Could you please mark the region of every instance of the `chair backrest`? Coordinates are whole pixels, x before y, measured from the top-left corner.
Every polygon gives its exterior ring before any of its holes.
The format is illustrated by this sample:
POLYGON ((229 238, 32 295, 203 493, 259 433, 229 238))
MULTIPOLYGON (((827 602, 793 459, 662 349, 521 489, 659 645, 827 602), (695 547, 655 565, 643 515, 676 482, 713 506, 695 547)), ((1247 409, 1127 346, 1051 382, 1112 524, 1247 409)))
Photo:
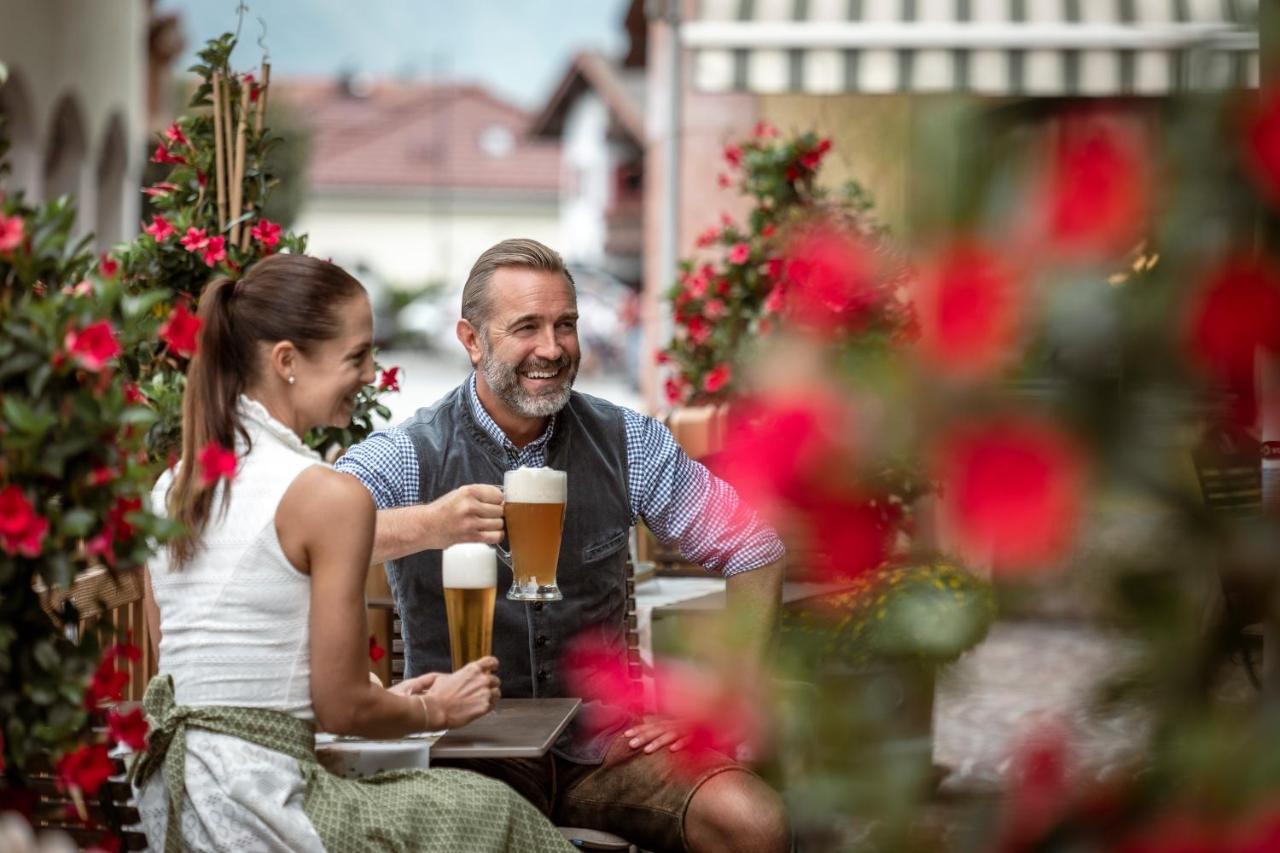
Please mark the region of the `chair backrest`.
POLYGON ((1241 429, 1225 425, 1218 425, 1210 428, 1193 452, 1193 460, 1205 504, 1211 510, 1232 516, 1251 515, 1261 512, 1263 494, 1262 485, 1261 444, 1241 429))

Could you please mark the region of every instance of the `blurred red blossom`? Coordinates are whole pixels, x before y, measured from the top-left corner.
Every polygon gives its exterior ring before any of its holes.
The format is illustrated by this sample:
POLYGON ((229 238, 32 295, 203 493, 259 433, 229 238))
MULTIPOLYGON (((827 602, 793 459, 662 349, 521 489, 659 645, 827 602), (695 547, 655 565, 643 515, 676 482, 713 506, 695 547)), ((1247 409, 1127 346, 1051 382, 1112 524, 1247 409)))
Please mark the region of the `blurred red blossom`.
POLYGON ((369 657, 373 663, 377 663, 386 655, 386 651, 377 641, 375 635, 369 635, 369 657))
POLYGON ((58 784, 65 789, 77 788, 88 796, 93 796, 113 773, 113 766, 105 744, 96 743, 85 745, 61 757, 56 766, 58 784))
POLYGON ((172 154, 163 143, 158 145, 152 156, 151 161, 158 164, 167 165, 188 165, 187 159, 179 155, 172 154))
POLYGON ((193 227, 189 227, 186 234, 180 240, 180 244, 189 252, 195 252, 203 249, 208 245, 209 239, 206 229, 193 227))
POLYGON ((210 440, 199 453, 197 458, 201 479, 204 486, 212 486, 220 479, 226 478, 229 482, 235 475, 237 462, 235 453, 219 444, 216 440, 210 440))
POLYGON ((714 394, 720 391, 731 380, 732 374, 732 370, 730 365, 723 363, 719 364, 707 373, 704 379, 704 390, 710 394, 714 394))
POLYGON ((173 122, 164 132, 165 139, 175 144, 186 145, 191 145, 188 139, 177 122, 173 122))
POLYGON ((706 342, 711 336, 713 330, 710 324, 700 315, 695 315, 689 319, 686 326, 689 338, 696 346, 706 342))
POLYGON ((21 245, 25 236, 25 220, 19 215, 7 216, 0 214, 0 253, 10 252, 21 245))
POLYGON ((673 404, 677 403, 683 398, 684 392, 684 384, 682 380, 678 378, 668 378, 664 384, 664 394, 669 404, 673 404))
POLYGON ((1254 361, 1258 348, 1280 352, 1280 275, 1270 263, 1242 257, 1226 259, 1207 275, 1190 300, 1187 318, 1186 342, 1191 359, 1236 394, 1235 416, 1243 423, 1252 422, 1256 413, 1254 378, 1254 361))
POLYGON ((737 264, 744 264, 749 260, 750 254, 750 245, 744 242, 739 242, 733 246, 730 252, 729 257, 730 262, 737 264))
POLYGON ((100 320, 78 330, 72 328, 67 331, 64 340, 64 346, 68 355, 83 368, 92 372, 100 372, 109 361, 119 355, 122 351, 113 327, 109 320, 100 320))
POLYGON ((120 701, 130 678, 128 672, 117 668, 112 657, 104 657, 92 676, 84 696, 85 707, 91 709, 104 702, 120 701))
POLYGON ((695 241, 697 248, 705 248, 711 246, 719 239, 720 231, 719 227, 711 226, 699 234, 695 241))
POLYGON ((146 740, 149 728, 141 708, 136 706, 127 713, 109 712, 107 719, 109 736, 112 740, 125 745, 134 750, 142 750, 146 748, 146 740))
POLYGON ((280 225, 264 218, 257 223, 251 230, 251 236, 263 246, 268 249, 272 249, 279 243, 280 235, 282 229, 280 225))
POLYGON ((0 492, 0 546, 8 555, 19 554, 33 558, 39 556, 49 525, 48 519, 38 514, 19 486, 11 483, 0 492))
POLYGON ((1271 87, 1263 90, 1258 99, 1245 114, 1245 131, 1243 135, 1246 162, 1265 196, 1274 204, 1280 204, 1280 88, 1271 87))
POLYGON ((870 251, 857 236, 833 225, 821 224, 806 229, 788 244, 784 266, 785 288, 785 313, 794 322, 805 328, 827 335, 859 328, 865 323, 868 314, 879 298, 874 286, 874 266, 870 251))
POLYGON ((198 348, 198 336, 202 323, 201 319, 189 311, 184 301, 179 301, 159 331, 159 337, 171 350, 185 357, 189 357, 195 354, 198 348))
POLYGON ((399 379, 399 375, 400 367, 394 366, 383 370, 380 376, 378 384, 378 391, 400 392, 399 379))
POLYGON ((929 367, 941 374, 969 378, 985 376, 1005 365, 1014 354, 1022 329, 1023 293, 1019 282, 990 248, 976 242, 963 241, 947 246, 926 261, 917 280, 913 299, 919 326, 918 352, 929 367))
POLYGON ((1079 116, 1065 121, 1048 169, 1045 209, 1049 237, 1058 248, 1070 254, 1090 255, 1124 250, 1137 240, 1145 224, 1148 201, 1147 157, 1136 133, 1125 131, 1118 125, 1088 116, 1079 116))
POLYGON ((109 279, 115 277, 119 271, 120 265, 109 253, 103 253, 100 257, 98 269, 100 274, 104 277, 109 279))
POLYGON ((799 502, 800 517, 806 529, 811 550, 809 557, 811 566, 823 579, 835 582, 856 578, 883 565, 890 555, 902 515, 898 506, 881 499, 873 499, 849 493, 835 493, 818 490, 806 494, 799 502))
POLYGON ((726 146, 723 151, 723 155, 726 162, 732 167, 736 168, 741 165, 743 151, 740 146, 731 144, 726 146))
POLYGON ((225 248, 225 237, 219 236, 210 237, 204 245, 200 249, 203 262, 210 268, 227 259, 227 254, 225 248))
POLYGON ((940 487, 941 521, 963 558, 975 565, 990 564, 996 571, 1014 573, 1040 568, 1063 555, 1071 543, 1082 509, 1086 458, 1076 442, 1060 428, 1033 415, 1011 414, 979 418, 952 428, 939 442, 932 459, 933 475, 940 487))
POLYGON ((1055 719, 1040 721, 1034 729, 1023 734, 1016 742, 1011 756, 1008 780, 1008 799, 1000 849, 1009 851, 1028 849, 1033 842, 1045 835, 1070 807, 1071 783, 1071 761, 1069 749, 1069 732, 1065 724, 1055 719))
POLYGON ((166 218, 160 215, 155 215, 150 225, 143 228, 144 232, 153 237, 157 243, 162 243, 170 236, 176 233, 176 229, 170 224, 166 218))
POLYGON ((171 192, 181 189, 177 184, 170 182, 157 182, 157 183, 143 189, 143 193, 153 198, 158 198, 166 196, 171 192))

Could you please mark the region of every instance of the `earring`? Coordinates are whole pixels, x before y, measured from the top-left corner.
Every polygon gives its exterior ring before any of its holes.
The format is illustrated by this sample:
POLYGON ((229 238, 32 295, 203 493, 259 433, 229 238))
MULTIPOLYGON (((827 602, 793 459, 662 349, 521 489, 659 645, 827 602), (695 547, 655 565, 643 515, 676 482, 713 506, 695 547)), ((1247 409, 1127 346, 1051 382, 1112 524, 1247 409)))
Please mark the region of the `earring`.
POLYGON ((292 375, 290 375, 287 380, 290 385, 296 384, 295 383, 296 379, 296 377, 292 375))

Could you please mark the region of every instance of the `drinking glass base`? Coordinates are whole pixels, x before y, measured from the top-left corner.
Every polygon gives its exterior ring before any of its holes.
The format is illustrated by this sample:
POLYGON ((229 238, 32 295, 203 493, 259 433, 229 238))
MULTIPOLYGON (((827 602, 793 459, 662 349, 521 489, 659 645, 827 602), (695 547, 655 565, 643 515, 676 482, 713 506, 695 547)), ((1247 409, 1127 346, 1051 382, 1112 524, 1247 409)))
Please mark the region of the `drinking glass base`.
POLYGON ((522 601, 551 601, 562 600, 563 596, 557 585, 542 585, 532 584, 521 586, 514 584, 508 589, 507 598, 511 600, 522 601))

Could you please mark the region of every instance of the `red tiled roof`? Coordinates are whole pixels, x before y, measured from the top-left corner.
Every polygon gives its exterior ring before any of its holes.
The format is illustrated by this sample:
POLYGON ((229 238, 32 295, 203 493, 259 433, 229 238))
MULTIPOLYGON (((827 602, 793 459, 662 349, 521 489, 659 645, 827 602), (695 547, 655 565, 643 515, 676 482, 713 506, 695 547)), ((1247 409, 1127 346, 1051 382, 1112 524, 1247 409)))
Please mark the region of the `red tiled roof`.
POLYGON ((317 189, 355 189, 360 187, 441 188, 492 192, 556 193, 559 186, 559 143, 529 137, 530 115, 475 85, 411 83, 384 81, 374 83, 363 97, 350 94, 335 80, 272 80, 272 96, 286 100, 311 129, 308 181, 317 189), (501 157, 482 148, 483 136, 507 131, 513 144, 501 157))

